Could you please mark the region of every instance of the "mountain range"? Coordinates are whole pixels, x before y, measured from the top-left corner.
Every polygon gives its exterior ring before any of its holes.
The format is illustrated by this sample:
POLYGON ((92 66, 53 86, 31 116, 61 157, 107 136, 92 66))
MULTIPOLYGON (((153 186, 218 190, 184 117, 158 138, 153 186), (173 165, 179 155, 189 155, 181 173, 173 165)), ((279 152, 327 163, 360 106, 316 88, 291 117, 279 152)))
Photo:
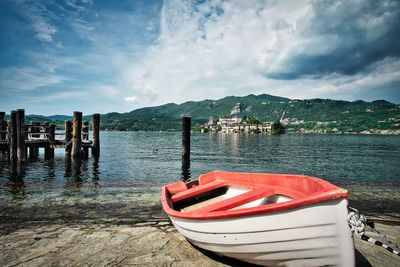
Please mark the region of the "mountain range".
MULTIPOLYGON (((340 100, 324 99, 292 99, 265 94, 257 95, 249 95, 244 97, 230 96, 216 100, 191 101, 180 104, 169 103, 160 106, 141 108, 125 113, 118 113, 114 112, 101 115, 101 130, 139 130, 176 131, 180 130, 182 116, 191 116, 194 128, 209 121, 210 116, 215 121, 221 117, 234 114, 242 117, 254 117, 263 122, 272 122, 280 119, 289 131, 353 133, 400 133, 400 105, 383 100, 378 100, 370 102, 359 100, 353 102, 340 100)), ((55 121, 59 123, 64 120, 70 119, 72 116, 56 115, 47 117, 34 115, 28 115, 26 120, 55 121)), ((90 116, 85 116, 84 119, 90 120, 90 116)))
POLYGON ((102 115, 102 129, 135 130, 179 130, 181 116, 191 116, 193 125, 206 123, 212 115, 214 121, 223 116, 234 114, 242 117, 249 117, 254 116, 262 122, 272 122, 280 119, 286 126, 289 131, 336 132, 371 132, 376 133, 388 131, 396 131, 400 129, 400 106, 383 100, 368 102, 360 100, 354 102, 328 99, 311 99, 301 100, 274 96, 266 94, 252 95, 241 97, 231 96, 216 100, 190 101, 179 105, 171 103, 155 107, 142 108, 126 113, 110 113, 102 115))

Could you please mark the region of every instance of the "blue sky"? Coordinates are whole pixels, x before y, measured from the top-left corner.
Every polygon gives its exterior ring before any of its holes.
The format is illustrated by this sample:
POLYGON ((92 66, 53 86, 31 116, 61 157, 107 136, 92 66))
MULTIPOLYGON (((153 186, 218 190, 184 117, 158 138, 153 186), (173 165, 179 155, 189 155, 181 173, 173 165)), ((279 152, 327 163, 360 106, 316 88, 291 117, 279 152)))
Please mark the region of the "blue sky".
POLYGON ((293 98, 325 98, 349 100, 372 100, 383 99, 400 104, 400 46, 398 40, 400 33, 400 1, 347 1, 203 0, 190 1, 182 0, 121 0, 117 1, 93 0, 3 0, 0 12, 0 109, 8 112, 13 109, 24 108, 28 114, 71 114, 75 109, 87 113, 127 112, 141 107, 158 105, 171 102, 180 103, 191 100, 216 99, 230 95, 269 94, 293 98))

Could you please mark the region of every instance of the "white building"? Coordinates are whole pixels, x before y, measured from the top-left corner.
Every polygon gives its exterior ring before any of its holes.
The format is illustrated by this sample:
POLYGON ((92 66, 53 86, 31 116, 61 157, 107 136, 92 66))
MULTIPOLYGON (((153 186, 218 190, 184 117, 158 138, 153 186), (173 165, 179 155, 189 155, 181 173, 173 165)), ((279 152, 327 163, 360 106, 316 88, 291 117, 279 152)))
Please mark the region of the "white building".
POLYGON ((232 116, 225 116, 218 119, 217 125, 228 125, 239 124, 242 120, 240 116, 234 115, 230 115, 232 116))

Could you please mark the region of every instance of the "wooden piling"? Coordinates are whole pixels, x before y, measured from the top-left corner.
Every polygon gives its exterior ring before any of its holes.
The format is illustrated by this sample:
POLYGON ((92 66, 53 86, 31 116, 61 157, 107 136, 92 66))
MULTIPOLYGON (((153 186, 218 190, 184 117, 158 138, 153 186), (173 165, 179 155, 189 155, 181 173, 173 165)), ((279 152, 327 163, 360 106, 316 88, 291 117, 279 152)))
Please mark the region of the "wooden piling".
MULTIPOLYGON (((89 140, 89 122, 87 121, 83 121, 82 130, 82 136, 83 142, 89 140)), ((82 157, 85 159, 87 159, 89 154, 89 150, 88 141, 85 146, 82 146, 82 157)))
POLYGON ((78 158, 80 157, 81 149, 81 145, 82 141, 81 139, 82 119, 82 112, 75 111, 74 114, 72 132, 72 145, 71 156, 74 158, 78 158))
POLYGON ((5 141, 6 139, 7 123, 4 119, 5 117, 5 112, 0 112, 0 141, 5 141))
POLYGON ((190 167, 190 160, 189 160, 182 158, 181 173, 181 179, 182 181, 186 181, 190 180, 191 176, 190 167))
MULTIPOLYGON (((5 112, 0 112, 0 142, 2 142, 6 141, 7 131, 7 123, 4 119, 5 115, 5 112)), ((6 151, 2 149, 0 149, 0 161, 2 158, 4 153, 5 155, 6 151)))
POLYGON ((25 162, 26 160, 26 153, 25 134, 25 120, 24 122, 25 117, 25 113, 24 109, 18 109, 16 114, 17 130, 17 157, 19 162, 25 162))
MULTIPOLYGON (((35 138, 39 138, 40 136, 40 122, 32 121, 31 124, 30 130, 29 130, 31 134, 31 137, 35 138), (39 134, 34 134, 37 133, 39 134)), ((39 157, 39 147, 33 144, 31 144, 29 148, 29 156, 30 158, 35 159, 39 157)))
POLYGON ((72 144, 71 142, 72 138, 72 126, 71 121, 65 121, 64 126, 65 124, 65 151, 67 154, 71 154, 71 150, 72 144))
POLYGON ((183 117, 182 120, 182 160, 186 162, 190 162, 190 144, 191 124, 191 117, 183 117))
POLYGON ((17 116, 17 112, 15 111, 11 111, 11 116, 9 132, 10 132, 9 139, 9 150, 10 162, 12 163, 17 161, 17 116))
POLYGON ((56 126, 53 124, 51 124, 50 127, 50 133, 49 138, 50 142, 54 142, 55 140, 55 130, 56 126))
POLYGON ((55 126, 56 125, 52 124, 47 127, 48 131, 47 129, 48 135, 47 133, 48 141, 48 142, 45 148, 45 159, 50 159, 54 158, 54 148, 53 144, 55 140, 55 126))
POLYGON ((100 155, 100 114, 96 113, 92 115, 92 125, 93 137, 92 152, 92 156, 96 158, 98 158, 100 155))

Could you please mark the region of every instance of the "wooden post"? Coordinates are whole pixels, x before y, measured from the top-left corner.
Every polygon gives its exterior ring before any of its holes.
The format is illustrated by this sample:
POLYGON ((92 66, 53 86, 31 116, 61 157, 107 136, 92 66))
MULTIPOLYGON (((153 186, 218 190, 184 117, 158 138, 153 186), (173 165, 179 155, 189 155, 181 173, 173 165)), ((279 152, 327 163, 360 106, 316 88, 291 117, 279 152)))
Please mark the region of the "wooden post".
POLYGON ((183 117, 182 122, 182 160, 185 161, 190 161, 190 144, 191 124, 191 117, 183 117))
POLYGON ((24 109, 18 109, 16 114, 17 120, 16 118, 17 124, 17 157, 19 162, 25 162, 26 160, 26 153, 25 134, 25 123, 24 121, 25 117, 25 113, 24 109))
POLYGON ((100 114, 96 113, 97 114, 93 114, 92 119, 92 126, 93 136, 92 155, 93 157, 98 158, 100 155, 100 133, 99 135, 100 127, 100 114))
POLYGON ((5 116, 5 112, 0 112, 0 141, 4 141, 6 140, 6 136, 7 124, 5 120, 4 121, 5 116))
POLYGON ((9 151, 10 158, 10 162, 12 162, 12 163, 17 161, 17 117, 17 112, 15 111, 11 111, 10 130, 9 141, 10 153, 9 151))
POLYGON ((53 144, 55 140, 55 126, 56 125, 52 124, 48 127, 47 133, 48 131, 48 142, 45 148, 45 159, 50 159, 54 158, 54 148, 53 144))
POLYGON ((51 154, 50 149, 50 140, 49 142, 50 136, 50 127, 49 122, 45 122, 44 125, 45 132, 45 136, 47 140, 44 150, 44 157, 46 160, 50 158, 49 155, 51 154))
POLYGON ((190 161, 183 158, 182 158, 181 175, 181 179, 182 181, 186 181, 190 180, 191 176, 190 167, 190 161))
POLYGON ((55 128, 56 128, 54 124, 51 124, 50 127, 50 131, 49 140, 52 142, 56 141, 55 140, 55 128))
MULTIPOLYGON (((82 138, 84 141, 88 141, 89 139, 89 122, 87 121, 83 121, 82 132, 82 138)), ((87 159, 88 158, 89 150, 89 144, 88 142, 83 145, 82 143, 82 154, 83 158, 87 159)))
POLYGON ((82 119, 82 112, 75 111, 74 114, 73 122, 72 135, 72 147, 71 156, 74 158, 78 158, 80 157, 81 149, 81 139, 82 119))
MULTIPOLYGON (((0 141, 6 141, 7 126, 7 122, 5 120, 4 122, 5 112, 0 112, 0 141)), ((0 150, 0 155, 2 158, 3 154, 7 151, 3 150, 0 150)))
MULTIPOLYGON (((40 134, 33 134, 35 133, 39 133, 40 131, 40 127, 39 129, 40 123, 40 122, 31 121, 31 126, 29 130, 31 134, 32 137, 36 138, 40 137, 40 134)), ((39 154, 39 148, 37 145, 33 144, 31 144, 29 148, 29 157, 33 159, 34 159, 38 158, 39 154)))
MULTIPOLYGON (((12 120, 8 121, 7 126, 7 133, 6 140, 8 145, 8 149, 7 154, 8 152, 8 156, 10 156, 10 150, 11 134, 11 121, 12 120)), ((7 158, 10 159, 10 157, 7 158)))
POLYGON ((72 135, 72 128, 71 121, 65 121, 65 151, 67 154, 71 154, 71 150, 72 144, 71 145, 72 135))

